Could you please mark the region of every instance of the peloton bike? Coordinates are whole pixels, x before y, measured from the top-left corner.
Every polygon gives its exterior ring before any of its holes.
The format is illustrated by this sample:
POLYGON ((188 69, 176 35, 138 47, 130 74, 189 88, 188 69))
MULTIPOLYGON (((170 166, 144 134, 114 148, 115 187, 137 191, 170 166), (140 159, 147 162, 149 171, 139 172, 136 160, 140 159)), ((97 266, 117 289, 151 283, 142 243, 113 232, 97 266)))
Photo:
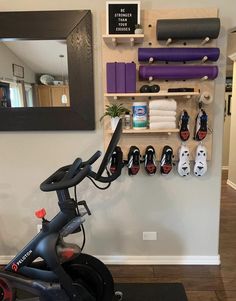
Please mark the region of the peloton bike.
POLYGON ((75 244, 67 243, 63 240, 66 236, 82 231, 85 236, 83 225, 85 214, 92 215, 85 201, 77 202, 76 191, 76 186, 87 177, 99 188, 95 181, 108 184, 105 189, 116 179, 120 176, 123 164, 122 153, 118 153, 117 160, 117 169, 115 173, 109 174, 107 166, 119 140, 122 130, 122 124, 120 119, 97 173, 91 170, 93 163, 101 156, 101 152, 97 151, 92 157, 85 162, 78 158, 70 165, 62 167, 55 172, 40 185, 41 191, 55 191, 57 194, 60 212, 50 221, 45 218, 46 212, 44 208, 36 212, 37 217, 42 219, 42 230, 8 263, 4 269, 0 271, 0 301, 11 301, 18 300, 15 293, 17 289, 27 292, 35 296, 39 301, 103 301, 122 300, 122 292, 114 292, 114 285, 112 275, 104 264, 93 256, 82 253, 82 248, 75 244), (75 198, 71 198, 69 188, 75 188, 75 198), (102 175, 107 169, 107 176, 102 175), (40 257, 43 261, 35 261, 40 257))

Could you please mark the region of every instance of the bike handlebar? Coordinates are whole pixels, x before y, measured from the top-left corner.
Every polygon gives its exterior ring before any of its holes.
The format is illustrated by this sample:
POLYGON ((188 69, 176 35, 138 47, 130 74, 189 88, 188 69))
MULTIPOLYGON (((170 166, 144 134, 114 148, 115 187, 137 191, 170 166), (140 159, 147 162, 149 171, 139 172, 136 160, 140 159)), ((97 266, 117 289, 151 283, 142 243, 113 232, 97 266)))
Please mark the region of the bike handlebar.
POLYGON ((83 163, 82 165, 84 166, 89 164, 90 165, 91 165, 97 161, 97 160, 101 155, 102 154, 101 151, 97 151, 94 155, 91 156, 91 158, 84 162, 83 163))
POLYGON ((76 174, 72 178, 64 179, 65 175, 65 171, 68 175, 68 171, 64 167, 60 169, 47 179, 40 185, 40 189, 43 191, 56 191, 66 189, 77 185, 86 177, 87 177, 91 170, 91 165, 87 165, 76 174))
POLYGON ((73 163, 74 164, 64 166, 59 169, 55 172, 49 177, 40 185, 40 189, 45 192, 61 190, 69 188, 77 185, 86 177, 91 177, 96 180, 103 183, 108 183, 113 181, 119 177, 121 173, 122 167, 122 156, 118 154, 118 167, 116 173, 106 177, 100 176, 98 178, 98 174, 92 170, 92 164, 96 162, 97 159, 101 156, 101 152, 97 151, 91 158, 84 162, 78 157, 73 163))
POLYGON ((63 176, 63 180, 67 180, 71 179, 75 176, 77 171, 81 165, 82 161, 80 158, 77 158, 69 168, 64 177, 63 176))

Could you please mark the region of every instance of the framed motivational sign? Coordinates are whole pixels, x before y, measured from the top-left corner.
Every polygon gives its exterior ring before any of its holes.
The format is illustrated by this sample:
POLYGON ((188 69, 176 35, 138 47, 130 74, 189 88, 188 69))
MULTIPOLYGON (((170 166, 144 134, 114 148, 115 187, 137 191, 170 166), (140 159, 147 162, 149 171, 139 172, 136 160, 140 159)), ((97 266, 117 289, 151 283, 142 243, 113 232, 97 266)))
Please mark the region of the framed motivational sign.
POLYGON ((107 18, 106 22, 107 34, 134 34, 135 29, 135 25, 140 24, 140 1, 107 1, 106 4, 106 14, 107 18))

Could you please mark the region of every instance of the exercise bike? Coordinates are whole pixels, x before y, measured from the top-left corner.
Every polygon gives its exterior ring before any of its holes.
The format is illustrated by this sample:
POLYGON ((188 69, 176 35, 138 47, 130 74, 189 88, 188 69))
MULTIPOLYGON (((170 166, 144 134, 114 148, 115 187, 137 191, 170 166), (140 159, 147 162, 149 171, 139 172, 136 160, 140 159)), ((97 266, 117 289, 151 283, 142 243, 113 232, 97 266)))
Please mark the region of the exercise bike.
POLYGON ((112 275, 104 264, 96 258, 90 255, 82 253, 82 248, 75 244, 65 242, 64 238, 70 235, 82 231, 84 233, 83 223, 87 214, 92 215, 85 201, 78 202, 75 192, 75 199, 71 198, 69 188, 74 187, 76 193, 76 186, 87 177, 94 183, 97 181, 103 183, 108 183, 108 185, 120 176, 122 168, 122 154, 118 153, 117 164, 117 171, 110 175, 107 170, 107 176, 102 175, 105 171, 122 132, 122 124, 120 120, 117 126, 97 173, 91 170, 93 163, 101 156, 101 152, 97 151, 90 159, 84 162, 78 157, 72 165, 62 167, 55 172, 40 185, 41 191, 55 191, 57 194, 60 211, 51 221, 46 219, 46 210, 42 209, 36 212, 37 217, 42 219, 42 229, 5 267, 0 273, 0 301, 12 301, 17 300, 15 294, 16 290, 22 290, 36 296, 41 301, 101 301, 122 300, 122 293, 114 292, 114 285, 112 275), (39 257, 42 261, 36 261, 39 257))

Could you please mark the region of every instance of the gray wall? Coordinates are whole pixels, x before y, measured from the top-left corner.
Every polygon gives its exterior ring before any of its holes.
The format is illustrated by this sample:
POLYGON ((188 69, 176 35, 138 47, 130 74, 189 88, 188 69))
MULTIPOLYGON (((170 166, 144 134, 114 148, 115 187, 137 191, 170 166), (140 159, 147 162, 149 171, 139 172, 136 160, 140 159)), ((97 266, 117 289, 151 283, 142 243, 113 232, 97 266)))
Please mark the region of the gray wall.
MULTIPOLYGON (((235 13, 232 9, 235 5, 235 1, 230 0, 226 3, 220 0, 201 0, 197 1, 179 0, 160 1, 149 0, 142 2, 142 9, 194 7, 219 7, 222 24, 222 29, 218 44, 222 53, 218 64, 220 68, 220 75, 216 81, 215 101, 213 154, 208 173, 204 178, 191 177, 187 179, 183 179, 175 175, 167 177, 156 176, 150 178, 141 173, 135 178, 122 177, 115 183, 109 191, 102 192, 98 191, 87 182, 81 185, 79 195, 87 200, 94 215, 88 219, 86 226, 88 234, 86 251, 102 255, 205 255, 214 256, 218 254, 221 167, 222 149, 224 96, 225 64, 227 29, 235 26, 235 13), (153 242, 142 242, 142 231, 158 231, 158 240, 153 242)), ((32 211, 44 206, 48 209, 48 217, 52 216, 57 210, 56 196, 52 193, 42 193, 39 189, 39 183, 59 166, 70 162, 77 156, 87 157, 99 148, 103 149, 103 132, 99 121, 103 108, 103 92, 101 78, 101 47, 100 14, 105 8, 105 0, 97 0, 83 1, 71 0, 51 1, 43 0, 39 2, 24 0, 19 1, 15 0, 9 1, 0 1, 1 10, 20 10, 91 9, 93 13, 94 39, 96 110, 97 130, 93 132, 42 132, 0 133, 0 147, 1 151, 0 162, 0 205, 1 209, 0 248, 0 255, 14 254, 22 243, 26 242, 36 231, 37 222, 32 211)))
POLYGON ((1 65, 0 72, 0 78, 6 78, 13 79, 13 74, 12 65, 13 63, 24 67, 24 79, 26 82, 33 83, 35 82, 35 73, 23 62, 7 47, 4 43, 0 42, 0 67, 1 65))

